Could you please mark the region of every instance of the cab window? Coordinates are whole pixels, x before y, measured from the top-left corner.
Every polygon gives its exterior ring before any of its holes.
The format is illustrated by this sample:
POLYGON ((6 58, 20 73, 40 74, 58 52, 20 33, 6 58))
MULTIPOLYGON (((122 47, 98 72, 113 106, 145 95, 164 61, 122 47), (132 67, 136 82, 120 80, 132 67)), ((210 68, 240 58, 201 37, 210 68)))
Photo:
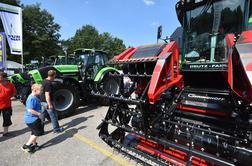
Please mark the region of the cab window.
POLYGON ((250 2, 250 10, 249 15, 248 26, 248 30, 252 30, 252 2, 250 2))

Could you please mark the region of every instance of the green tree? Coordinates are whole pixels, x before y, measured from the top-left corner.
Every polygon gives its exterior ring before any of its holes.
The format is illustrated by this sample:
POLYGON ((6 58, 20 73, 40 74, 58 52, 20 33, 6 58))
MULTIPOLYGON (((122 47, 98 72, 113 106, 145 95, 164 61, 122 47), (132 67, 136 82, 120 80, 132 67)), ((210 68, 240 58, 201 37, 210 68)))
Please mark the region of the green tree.
POLYGON ((54 18, 47 10, 43 10, 40 8, 40 4, 36 4, 34 5, 30 5, 24 6, 23 11, 23 32, 24 58, 25 62, 29 62, 31 59, 36 58, 40 59, 42 56, 47 57, 51 56, 52 55, 57 55, 61 50, 61 49, 58 44, 59 44, 59 39, 60 35, 59 32, 60 26, 56 23, 54 22, 54 18))
MULTIPOLYGON (((41 59, 42 56, 47 57, 52 55, 56 55, 62 53, 62 49, 58 46, 60 36, 59 32, 60 26, 54 22, 54 17, 46 10, 41 9, 39 4, 32 5, 28 5, 26 6, 22 5, 23 11, 23 40, 24 62, 29 63, 31 59, 41 59)), ((17 0, 3 0, 2 4, 3 3, 19 6, 21 1, 17 0)), ((8 60, 20 61, 20 57, 15 55, 9 55, 9 48, 7 47, 8 60)), ((4 31, 1 22, 0 24, 0 31, 4 31)))
POLYGON ((9 4, 10 5, 19 6, 20 4, 20 0, 1 0, 1 3, 9 4))
POLYGON ((96 48, 98 47, 100 43, 99 38, 99 33, 96 29, 96 28, 90 25, 86 25, 76 31, 75 35, 65 43, 68 43, 69 45, 69 51, 73 52, 74 49, 79 48, 96 48))
POLYGON ((108 53, 110 59, 111 58, 120 53, 126 48, 122 40, 118 38, 111 36, 110 33, 106 32, 99 34, 98 30, 93 26, 91 25, 86 25, 81 28, 77 30, 74 36, 68 40, 63 42, 65 46, 66 45, 67 45, 69 49, 68 50, 69 53, 73 52, 75 49, 80 48, 93 48, 105 51, 108 53))
POLYGON ((124 46, 123 40, 120 39, 116 37, 112 37, 109 32, 103 32, 105 33, 100 34, 100 40, 101 44, 98 47, 98 49, 101 49, 107 52, 108 52, 109 56, 109 58, 115 57, 114 56, 119 54, 126 49, 125 44, 124 46))

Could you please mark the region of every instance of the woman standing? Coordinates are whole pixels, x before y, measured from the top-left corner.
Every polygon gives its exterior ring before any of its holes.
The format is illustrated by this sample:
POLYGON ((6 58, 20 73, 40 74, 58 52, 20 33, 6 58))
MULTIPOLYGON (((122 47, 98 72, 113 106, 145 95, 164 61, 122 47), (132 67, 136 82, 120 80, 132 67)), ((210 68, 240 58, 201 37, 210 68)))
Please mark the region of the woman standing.
POLYGON ((15 86, 11 83, 7 81, 7 74, 1 71, 0 72, 0 114, 2 114, 3 118, 3 126, 4 130, 3 132, 3 136, 7 136, 9 135, 8 130, 9 126, 12 124, 11 117, 12 113, 11 98, 16 95, 16 91, 15 86))

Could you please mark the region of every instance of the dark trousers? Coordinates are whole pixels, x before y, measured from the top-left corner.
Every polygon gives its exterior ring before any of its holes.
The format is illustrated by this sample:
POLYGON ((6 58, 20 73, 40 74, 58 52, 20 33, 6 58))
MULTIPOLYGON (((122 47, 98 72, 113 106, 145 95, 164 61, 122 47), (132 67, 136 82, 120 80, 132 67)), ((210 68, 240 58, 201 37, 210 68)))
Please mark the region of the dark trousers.
POLYGON ((5 109, 0 109, 0 114, 2 114, 3 118, 3 127, 7 127, 11 125, 12 125, 11 117, 12 115, 12 108, 3 108, 5 109))

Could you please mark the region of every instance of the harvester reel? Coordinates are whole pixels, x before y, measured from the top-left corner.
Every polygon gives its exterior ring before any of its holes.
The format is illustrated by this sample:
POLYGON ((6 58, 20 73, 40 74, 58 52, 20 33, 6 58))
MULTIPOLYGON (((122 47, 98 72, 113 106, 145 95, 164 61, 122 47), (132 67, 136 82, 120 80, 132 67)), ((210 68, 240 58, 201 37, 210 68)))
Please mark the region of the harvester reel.
POLYGON ((111 128, 112 125, 110 123, 126 126, 127 126, 130 120, 131 116, 130 117, 127 113, 129 108, 127 105, 128 104, 115 104, 112 106, 110 106, 104 120, 97 128, 98 129, 100 129, 99 136, 106 142, 111 146, 112 146, 112 143, 106 139, 109 138, 110 138, 117 141, 121 143, 124 141, 125 134, 125 130, 119 127, 115 129, 115 127, 113 127, 111 128))

